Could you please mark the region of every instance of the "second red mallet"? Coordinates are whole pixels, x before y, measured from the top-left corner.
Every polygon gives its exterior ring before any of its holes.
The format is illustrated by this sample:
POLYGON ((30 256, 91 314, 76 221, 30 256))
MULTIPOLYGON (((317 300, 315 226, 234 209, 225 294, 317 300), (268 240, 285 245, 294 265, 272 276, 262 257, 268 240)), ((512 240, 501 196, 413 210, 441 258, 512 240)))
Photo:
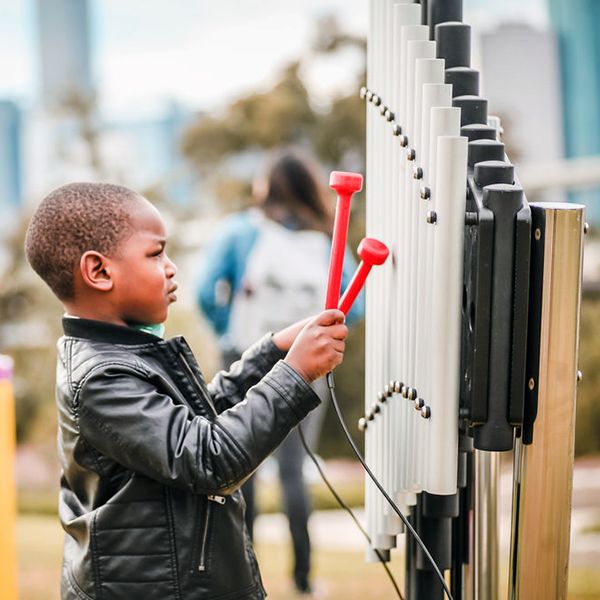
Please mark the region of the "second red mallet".
POLYGON ((352 305, 362 288, 371 269, 375 265, 380 265, 385 262, 389 254, 389 249, 384 243, 376 239, 367 237, 362 239, 358 247, 357 252, 361 261, 352 279, 340 300, 338 308, 347 315, 352 305))
POLYGON ((335 215, 329 270, 325 308, 329 309, 338 307, 341 285, 343 264, 349 219, 351 196, 362 189, 363 181, 362 175, 357 173, 333 171, 330 175, 329 186, 337 192, 338 196, 335 215))

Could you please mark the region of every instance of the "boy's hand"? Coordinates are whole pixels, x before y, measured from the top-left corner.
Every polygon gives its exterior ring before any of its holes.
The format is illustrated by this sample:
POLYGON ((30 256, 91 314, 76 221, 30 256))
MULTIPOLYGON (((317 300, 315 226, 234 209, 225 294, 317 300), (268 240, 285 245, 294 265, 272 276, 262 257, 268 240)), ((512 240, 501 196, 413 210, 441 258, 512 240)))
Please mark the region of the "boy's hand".
POLYGON ((325 375, 342 362, 348 330, 344 322, 345 315, 337 309, 329 309, 310 319, 297 336, 284 360, 298 372, 309 383, 325 375))

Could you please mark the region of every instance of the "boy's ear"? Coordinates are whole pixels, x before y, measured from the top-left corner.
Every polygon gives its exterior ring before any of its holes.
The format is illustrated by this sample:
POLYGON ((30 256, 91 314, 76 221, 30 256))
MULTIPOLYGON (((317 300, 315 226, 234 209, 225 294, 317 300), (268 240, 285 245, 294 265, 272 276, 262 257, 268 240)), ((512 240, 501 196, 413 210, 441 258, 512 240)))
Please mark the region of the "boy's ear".
POLYGON ((96 251, 87 251, 82 256, 80 262, 80 272, 83 280, 86 285, 98 291, 110 291, 113 286, 113 282, 110 271, 109 262, 105 256, 96 251))

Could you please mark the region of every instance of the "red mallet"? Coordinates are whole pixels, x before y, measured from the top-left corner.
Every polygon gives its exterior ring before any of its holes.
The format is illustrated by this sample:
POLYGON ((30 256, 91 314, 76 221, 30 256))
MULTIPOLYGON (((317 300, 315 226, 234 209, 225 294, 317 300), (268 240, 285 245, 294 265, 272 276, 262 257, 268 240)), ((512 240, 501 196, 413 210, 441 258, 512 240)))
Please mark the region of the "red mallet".
POLYGON ((348 227, 351 197, 356 192, 362 190, 363 180, 362 175, 357 173, 332 171, 330 175, 329 186, 338 193, 335 216, 329 270, 325 309, 337 308, 340 294, 343 264, 348 227))
POLYGON ((389 254, 389 249, 385 244, 376 239, 367 237, 362 239, 358 247, 357 252, 361 261, 352 279, 340 300, 338 308, 347 315, 352 305, 362 288, 371 269, 375 265, 380 265, 385 262, 389 254))

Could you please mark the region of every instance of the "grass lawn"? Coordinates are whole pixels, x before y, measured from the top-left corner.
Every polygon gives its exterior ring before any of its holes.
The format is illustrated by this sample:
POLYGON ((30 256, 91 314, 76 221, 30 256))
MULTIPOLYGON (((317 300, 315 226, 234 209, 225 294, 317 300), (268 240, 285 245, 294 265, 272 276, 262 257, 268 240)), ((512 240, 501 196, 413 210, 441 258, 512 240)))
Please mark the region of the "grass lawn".
MULTIPOLYGON (((62 533, 56 518, 50 516, 20 515, 17 522, 18 553, 20 573, 20 600, 59 600, 59 575, 62 546, 62 533)), ((317 550, 315 557, 315 573, 318 587, 327 593, 323 597, 332 600, 359 600, 394 598, 394 592, 381 566, 365 564, 362 552, 350 552, 317 550)), ((271 600, 286 600, 294 597, 290 592, 289 581, 287 576, 289 550, 280 545, 259 545, 257 549, 265 584, 271 600)), ((600 598, 600 570, 571 569, 568 600, 591 600, 600 598)), ((397 574, 400 570, 400 559, 390 565, 397 574)), ((501 598, 507 597, 502 593, 501 598)))

